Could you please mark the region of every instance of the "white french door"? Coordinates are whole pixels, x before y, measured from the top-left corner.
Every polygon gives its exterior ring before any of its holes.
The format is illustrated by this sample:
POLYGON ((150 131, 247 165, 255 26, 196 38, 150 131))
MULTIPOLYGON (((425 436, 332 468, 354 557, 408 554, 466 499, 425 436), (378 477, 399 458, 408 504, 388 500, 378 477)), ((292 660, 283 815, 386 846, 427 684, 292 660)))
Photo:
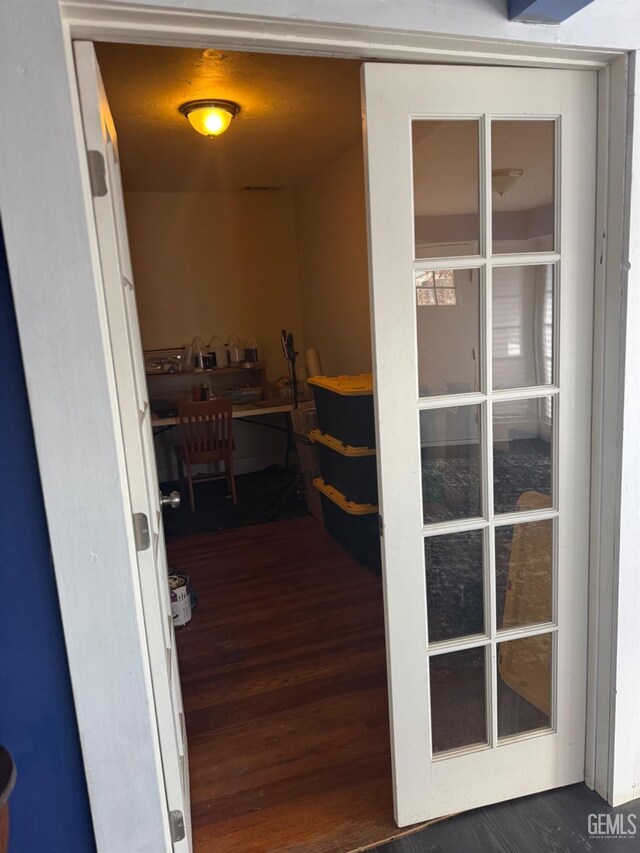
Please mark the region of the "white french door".
MULTIPOLYGON (((181 853, 192 851, 187 745, 177 656, 169 595, 167 561, 159 496, 159 489, 145 374, 128 240, 115 131, 92 42, 75 42, 74 47, 85 141, 89 159, 93 158, 94 170, 93 202, 101 266, 109 350, 112 355, 125 457, 125 464, 132 511, 136 519, 139 588, 144 614, 144 635, 141 639, 148 651, 153 688, 160 757, 167 807, 164 831, 166 849, 181 853)), ((124 594, 137 594, 132 589, 124 594)))
POLYGON ((396 822, 404 825, 579 781, 584 778, 586 687, 592 333, 596 140, 596 73, 508 68, 364 64, 363 70, 381 515, 396 822))

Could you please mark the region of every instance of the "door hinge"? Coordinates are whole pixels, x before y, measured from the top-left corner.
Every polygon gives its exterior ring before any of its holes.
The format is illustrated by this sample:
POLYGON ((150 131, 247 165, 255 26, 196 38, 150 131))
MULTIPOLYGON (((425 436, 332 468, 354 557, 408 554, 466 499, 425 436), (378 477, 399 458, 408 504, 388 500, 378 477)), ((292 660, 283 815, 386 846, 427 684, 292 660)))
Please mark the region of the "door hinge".
POLYGON ((378 515, 378 528, 379 536, 383 538, 384 532, 383 519, 381 515, 379 513, 378 515))
POLYGON ((178 810, 171 810, 169 814, 170 833, 172 842, 177 842, 184 839, 186 833, 183 813, 178 810))
POLYGON ((105 159, 101 152, 97 150, 87 150, 87 157, 92 197, 99 197, 106 196, 108 192, 106 177, 105 159))
POLYGON ((150 541, 149 522, 147 516, 143 513, 134 513, 133 515, 134 537, 137 551, 142 551, 147 550, 150 546, 150 541))

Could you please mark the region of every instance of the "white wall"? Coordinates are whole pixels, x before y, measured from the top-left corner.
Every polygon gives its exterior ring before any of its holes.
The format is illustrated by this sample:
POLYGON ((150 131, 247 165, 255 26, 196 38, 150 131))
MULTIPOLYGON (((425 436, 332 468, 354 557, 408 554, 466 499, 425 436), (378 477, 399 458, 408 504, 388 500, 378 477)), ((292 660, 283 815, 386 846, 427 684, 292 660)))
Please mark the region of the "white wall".
POLYGON ((232 333, 244 339, 253 333, 263 348, 268 378, 276 378, 287 373, 280 343, 280 329, 292 330, 301 344, 302 328, 292 196, 286 189, 272 192, 186 193, 127 193, 125 199, 131 250, 143 344, 146 349, 179 346, 200 335, 206 344, 214 333, 225 339, 232 333))
MULTIPOLYGON (((224 338, 233 333, 243 339, 254 333, 262 347, 269 379, 285 375, 287 368, 280 345, 280 329, 292 329, 301 348, 303 343, 292 195, 286 190, 263 193, 127 193, 125 198, 129 234, 143 344, 146 349, 179 346, 200 335, 206 344, 214 333, 224 338)), ((241 474, 284 461, 285 435, 272 429, 235 420, 234 429, 236 473, 241 474)), ((160 482, 178 478, 173 448, 180 440, 176 429, 159 431, 155 442, 160 482)), ((275 426, 285 426, 281 416, 270 419, 275 426)))
POLYGON ((368 267, 363 152, 362 145, 358 144, 327 164, 294 191, 303 335, 306 346, 319 348, 323 371, 326 375, 357 374, 371 371, 371 349, 368 280, 368 267))
MULTIPOLYGON (((640 4, 635 0, 597 0, 559 25, 526 24, 509 21, 507 17, 507 0, 398 0, 379 0, 375 4, 368 0, 289 0, 285 3, 275 4, 266 0, 187 0, 181 4, 183 9, 226 12, 237 14, 279 16, 289 21, 309 21, 351 25, 364 28, 381 27, 415 32, 569 46, 632 49, 640 47, 640 4)), ((140 7, 170 7, 177 4, 175 0, 133 0, 140 7)), ((397 43, 405 41, 399 36, 397 43)))

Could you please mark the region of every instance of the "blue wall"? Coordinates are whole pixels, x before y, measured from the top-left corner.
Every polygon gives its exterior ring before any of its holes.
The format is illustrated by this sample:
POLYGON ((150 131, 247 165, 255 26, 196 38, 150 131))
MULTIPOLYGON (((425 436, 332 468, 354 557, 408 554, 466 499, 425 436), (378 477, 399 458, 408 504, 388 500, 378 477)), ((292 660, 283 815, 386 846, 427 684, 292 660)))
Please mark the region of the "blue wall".
POLYGON ((580 10, 591 4, 594 0, 509 0, 509 15, 510 19, 526 23, 558 24, 564 21, 580 10))
POLYGON ((0 508, 0 742, 10 750, 18 768, 17 784, 10 801, 10 853, 91 853, 95 847, 53 569, 51 564, 48 537, 3 240, 0 231, 0 399, 2 407, 0 434, 0 465, 1 479, 0 508))

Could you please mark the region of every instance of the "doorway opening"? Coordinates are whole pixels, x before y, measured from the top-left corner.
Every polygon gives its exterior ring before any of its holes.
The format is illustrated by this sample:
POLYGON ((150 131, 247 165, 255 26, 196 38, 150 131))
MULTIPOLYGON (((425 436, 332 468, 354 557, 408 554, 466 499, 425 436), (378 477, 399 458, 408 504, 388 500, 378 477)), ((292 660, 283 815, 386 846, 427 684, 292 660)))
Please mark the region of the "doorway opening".
MULTIPOLYGON (((372 389, 360 374, 318 367, 318 347, 307 358, 308 376, 296 374, 294 334, 276 322, 291 371, 291 383, 285 376, 269 381, 267 347, 252 330, 247 341, 234 332, 226 341, 214 332, 207 347, 198 333, 185 345, 148 348, 136 369, 128 360, 124 373, 135 373, 134 388, 125 375, 117 393, 132 403, 125 407, 127 467, 136 468, 139 443, 152 449, 152 428, 181 427, 177 459, 179 473, 189 470, 190 510, 197 510, 190 465, 224 462, 233 503, 237 496, 229 451, 244 459, 246 476, 254 474, 250 455, 242 457, 228 429, 237 417, 280 434, 286 442, 282 468, 286 475, 292 434, 300 448, 297 473, 276 503, 277 510, 245 526, 232 507, 226 522, 221 508, 226 493, 218 494, 205 515, 213 530, 181 530, 187 549, 169 548, 169 557, 182 562, 171 567, 192 573, 192 579, 203 587, 214 577, 206 596, 216 614, 224 600, 233 615, 239 611, 245 618, 233 616, 222 638, 211 635, 220 623, 219 618, 204 626, 200 645, 195 640, 182 653, 192 668, 194 690, 187 705, 187 717, 198 721, 191 725, 191 736, 201 734, 210 751, 211 722, 234 722, 240 697, 255 705, 262 684, 268 694, 289 680, 292 649, 298 652, 306 645, 297 635, 286 630, 310 624, 313 629, 310 646, 317 650, 325 636, 340 637, 344 622, 332 623, 325 596, 355 576, 342 570, 327 584, 330 569, 336 567, 338 551, 328 559, 306 564, 307 556, 315 561, 324 551, 314 532, 323 533, 314 520, 301 518, 300 507, 287 508, 282 519, 275 521, 293 492, 302 497, 305 480, 312 478, 312 489, 306 489, 309 511, 319 516, 310 499, 319 495, 326 529, 373 573, 365 575, 373 584, 379 556, 377 530, 373 530, 373 546, 365 551, 358 549, 365 537, 361 522, 376 523, 376 494, 355 502, 347 486, 340 492, 335 483, 347 468, 377 460, 385 495, 394 494, 394 500, 385 501, 384 544, 389 571, 386 573, 386 618, 395 627, 387 644, 392 684, 396 818, 402 826, 454 811, 450 781, 438 786, 433 780, 453 778, 462 762, 479 768, 481 761, 502 768, 495 778, 506 786, 487 795, 494 801, 515 792, 508 780, 509 761, 521 764, 517 754, 535 754, 537 777, 523 776, 519 780, 521 794, 582 779, 582 704, 556 675, 563 667, 584 672, 583 622, 553 579, 559 573, 557 554, 570 554, 561 571, 571 579, 574 567, 585 563, 586 538, 576 536, 576 525, 570 521, 577 502, 569 501, 557 476, 557 459, 588 476, 588 382, 577 385, 578 366, 588 364, 589 339, 584 338, 582 355, 574 348, 566 349, 571 333, 563 335, 564 351, 558 343, 557 308, 559 278, 544 274, 542 260, 557 272, 563 259, 562 315, 575 323, 582 310, 585 329, 590 325, 589 303, 579 299, 578 280, 592 277, 592 253, 578 250, 587 240, 565 243, 559 256, 558 179, 572 200, 574 212, 564 211, 563 221, 575 221, 575 211, 590 208, 595 194, 592 183, 571 184, 573 173, 556 165, 571 152, 570 144, 560 146, 548 116, 563 118, 563 142, 572 138, 567 130, 589 121, 592 133, 574 138, 593 177, 590 140, 595 140, 595 77, 565 77, 561 88, 556 74, 546 74, 544 91, 540 89, 540 73, 524 71, 518 75, 528 88, 531 110, 523 103, 520 89, 496 69, 477 71, 367 64, 364 69, 368 129, 369 221, 373 254, 377 387, 380 406, 379 443, 384 451, 377 450, 371 407, 372 389), (454 148, 437 144, 457 125, 469 122, 442 118, 455 101, 464 116, 471 116, 471 156, 458 159, 471 180, 471 210, 463 209, 460 192, 420 193, 425 187, 438 188, 438 175, 451 183, 460 171, 442 167, 454 148), (525 149, 517 168, 500 162, 499 137, 519 109, 523 115, 516 127, 527 141, 531 133, 551 126, 543 171, 547 180, 525 159, 525 149), (496 352, 502 327, 498 322, 502 302, 521 316, 518 347, 510 334, 505 356, 520 360, 501 367, 500 352, 496 352), (211 447, 189 436, 203 428, 202 406, 217 410, 226 425, 211 447), (529 566, 528 575, 540 575, 541 594, 527 597, 525 612, 518 611, 517 593, 521 586, 512 569, 529 566), (580 442, 576 441, 576 430, 558 429, 558 401, 561 385, 565 412, 581 412, 580 442), (297 392, 305 404, 306 382, 313 386, 319 430, 305 430, 314 407, 297 408, 297 392), (356 426, 367 422, 361 407, 368 405, 370 440, 351 437, 348 410, 356 408, 356 426), (281 673, 273 672, 273 632, 285 630, 283 645, 286 659, 281 673), (256 659, 248 661, 242 650, 252 647, 268 651, 267 666, 256 684, 256 659), (301 577, 307 591, 315 591, 297 614, 288 605, 301 577), (577 734, 570 762, 557 762, 557 750, 569 743, 561 731, 571 728, 577 734), (516 671, 507 679, 509 643, 528 644, 525 656, 514 660, 516 671), (318 443, 322 477, 314 477, 310 439, 318 443), (255 423, 260 416, 287 414, 286 426, 255 423), (440 738, 442 722, 455 720, 456 740, 440 738), (440 337, 446 312, 459 335, 440 337), (518 216, 523 203, 536 203, 540 215, 518 216), (222 639, 224 655, 207 657, 213 640, 222 639), (247 617, 262 624, 253 640, 246 633, 247 617), (441 596, 430 574, 437 566, 444 586, 441 596), (236 668, 241 673, 242 690, 226 677, 236 668), (426 181, 419 180, 421 160, 434 174, 426 181), (517 181, 531 171, 530 194, 517 181), (524 481, 514 476, 525 467, 536 474, 524 481), (277 602, 281 610, 264 613, 264 602, 277 602), (501 201, 515 187, 510 203, 517 206, 504 208, 501 201), (210 569, 224 564, 228 574, 214 575, 210 569), (229 628, 245 630, 245 636, 228 637, 229 628), (413 134, 397 133, 411 119, 413 134), (578 105, 572 88, 581 83, 581 101, 578 105), (526 525, 524 532, 533 536, 516 536, 516 525, 526 525), (305 555, 292 545, 295 530, 305 555), (311 564, 317 586, 303 572, 311 564), (440 352, 429 355, 429 346, 438 340, 440 352), (465 328, 465 317, 472 317, 473 335, 465 328), (218 685, 213 678, 222 667, 225 677, 218 685), (525 494, 540 501, 525 504, 520 500, 525 494), (504 484, 500 481, 500 466, 509 472, 504 484), (499 597, 501 578, 506 579, 506 592, 499 597), (245 547, 256 543, 258 558, 245 547), (468 675, 472 669, 482 676, 472 681, 468 675), (398 752, 398 740, 412 749, 398 752), (503 234, 503 223, 518 226, 503 234), (151 392, 152 382, 168 385, 151 392), (572 275, 572 263, 585 275, 572 275), (539 192, 544 183, 551 197, 539 192), (413 117, 435 114, 435 120, 413 117), (406 412, 417 412, 418 418, 407 418, 406 412), (504 703, 504 694, 516 702, 504 703), (569 546, 562 549, 562 534, 569 546), (519 457, 515 467, 509 456, 519 457), (206 454, 216 454, 213 459, 202 458, 206 454), (456 566, 461 582, 454 579, 456 566)), ((179 267, 166 260, 154 274, 159 281, 166 268, 174 269, 174 280, 183 281, 183 266, 195 280, 193 258, 221 234, 224 242, 206 255, 206 263, 196 269, 206 284, 192 314, 194 322, 207 314, 217 319, 234 301, 239 281, 244 286, 244 297, 235 308, 259 305, 258 325, 273 312, 273 296, 280 291, 266 288, 268 267, 279 269, 278 284, 286 279, 286 241, 280 242, 271 234, 266 248, 258 242, 259 218, 249 218, 248 226, 233 205, 230 210, 221 196, 234 190, 200 192, 212 176, 232 174, 233 149, 220 149, 225 155, 217 169, 207 168, 200 153, 190 156, 200 171, 196 190, 187 193, 201 203, 201 196, 214 196, 214 217, 197 207, 197 213, 181 230, 174 223, 165 233, 156 233, 162 192, 154 192, 150 217, 160 255, 174 239, 175 230, 181 234, 179 267), (219 301, 212 300, 212 281, 227 287, 219 301), (194 251, 184 251, 192 232, 198 236, 194 251), (249 289, 240 273, 248 268, 249 289), (272 255, 273 243, 282 250, 272 255)), ((289 233, 294 235, 294 292, 288 291, 287 307, 298 308, 303 347, 308 344, 307 332, 321 316, 329 301, 334 313, 326 314, 333 356, 342 342, 336 334, 337 316, 349 316, 345 301, 354 289, 350 278, 340 278, 344 270, 355 275, 348 262, 352 245, 345 248, 332 230, 337 222, 339 236, 349 229, 337 213, 349 209, 337 194, 332 196, 328 216, 321 203, 338 170, 334 163, 310 193, 310 233, 297 221, 296 197, 304 184, 293 181, 289 233), (319 293, 312 320, 306 320, 303 290, 320 270, 319 293), (327 280, 340 282, 339 298, 327 300, 327 280), (315 260, 303 273, 303 262, 315 260), (302 236, 310 237, 303 252, 302 236)), ((211 759, 205 748, 201 767, 204 790, 193 815, 201 827, 217 822, 235 833, 238 826, 228 820, 264 811, 264 803, 245 795, 266 790, 259 773, 243 776, 243 763, 231 767, 226 779, 212 778, 211 759), (246 784, 235 793, 228 794, 229 778, 246 784)), ((92 93, 83 79, 88 79, 97 68, 91 44, 77 45, 87 78, 80 73, 88 150, 102 148, 112 188, 119 188, 119 158, 114 146, 115 132, 98 77, 92 93)), ((123 290, 110 299, 115 328, 139 338, 131 277, 124 262, 121 235, 113 240, 114 228, 124 231, 125 207, 113 201, 111 234, 98 221, 101 259, 118 265, 117 280, 123 290)), ((156 587, 143 603, 159 641, 148 645, 155 658, 154 688, 175 690, 173 632, 158 624, 157 596, 168 598, 162 524, 156 524, 156 587), (167 645, 167 662, 160 651, 163 637, 167 645)), ((301 652, 295 686, 316 687, 323 674, 330 672, 329 686, 333 691, 347 666, 349 683, 364 671, 350 638, 340 658, 332 647, 328 660, 306 669, 311 648, 301 652)), ((314 744, 319 730, 330 735, 318 753, 322 765, 314 765, 309 777, 315 783, 326 769, 328 750, 334 749, 335 761, 330 762, 332 779, 352 746, 333 736, 333 727, 312 714, 305 734, 314 744)), ((173 763, 173 780, 185 767, 180 691, 161 708, 171 705, 174 717, 164 713, 164 725, 169 728, 166 756, 173 763)), ((240 193, 265 199, 285 191, 288 184, 242 180, 240 193)), ((314 792, 301 784, 304 769, 271 790, 289 792, 284 796, 290 814, 292 800, 314 792)), ((230 750, 235 761, 236 747, 246 748, 249 734, 263 736, 253 711, 243 718, 254 725, 236 726, 237 743, 230 750)), ((157 503, 155 453, 152 450, 154 477, 139 471, 137 489, 145 480, 148 488, 139 501, 150 509, 157 503)), ((371 749, 361 741, 356 754, 367 758, 357 762, 359 783, 369 784, 371 749)), ((351 787, 352 760, 339 775, 337 794, 344 804, 346 792, 361 801, 351 787)), ((342 600, 348 611, 348 630, 359 616, 358 595, 342 600)), ((289 773, 300 754, 276 751, 281 770, 289 773)), ((588 518, 587 484, 581 491, 578 526, 588 518)), ((258 756, 258 772, 271 764, 257 741, 251 756, 258 756)), ((321 804, 324 820, 329 816, 330 843, 335 843, 335 814, 321 804)), ((117 353, 121 367, 129 353, 143 349, 121 345, 117 353)), ((104 202, 95 201, 96 216, 103 220, 110 218, 104 202)), ((186 612, 195 600, 183 584, 180 589, 186 612)), ((183 205, 169 204, 171 217, 190 209, 191 199, 183 205)), ((268 224, 288 221, 286 211, 277 209, 268 224)), ((168 312, 177 316, 183 314, 184 293, 168 312)), ((306 136, 314 143, 326 135, 322 126, 306 136)), ((164 168, 179 161, 179 146, 167 157, 164 168)), ((480 786, 474 788, 474 803, 488 802, 480 786)), ((229 749, 229 729, 217 746, 222 754, 229 749)), ((189 79, 202 71, 197 64, 181 72, 189 79)), ((332 111, 325 105, 314 103, 316 117, 332 111)), ((223 57, 207 50, 199 58, 215 61, 223 57)), ((126 93, 135 90, 133 73, 127 74, 126 93)), ((344 827, 354 827, 350 800, 344 827)), ((201 76, 207 89, 218 70, 201 76)), ((305 80, 302 70, 280 78, 305 80)), ((320 174, 319 155, 315 157, 313 175, 320 174)), ((167 80, 168 58, 162 65, 162 80, 167 80)), ((268 152, 267 140, 259 140, 258 150, 268 152)), ((362 837, 343 842, 361 845, 368 840, 362 837)), ((326 844, 316 836, 301 843, 326 844)), ((248 159, 253 164, 262 162, 262 153, 248 159)), ((347 341, 353 336, 352 324, 346 324, 347 341)), ((331 539, 322 534, 327 547, 336 548, 331 539)), ((187 816, 188 789, 182 785, 187 816)), ((359 706, 366 720, 370 705, 359 706)), ((263 706, 276 709, 273 696, 263 706)), ((193 620, 177 614, 191 629, 193 620)), ((460 808, 469 808, 469 800, 460 799, 460 808)), ((350 708, 351 720, 363 718, 350 708)), ((295 148, 306 143, 302 133, 295 148)), ((264 475, 269 482, 278 469, 264 475)), ((145 156, 154 149, 142 146, 145 156)))
POLYGON ((191 578, 191 619, 176 607, 177 642, 188 746, 194 850, 278 849, 295 842, 305 849, 346 849, 381 842, 403 832, 394 824, 388 720, 383 609, 375 505, 375 450, 354 459, 367 480, 358 479, 359 493, 328 496, 313 483, 326 474, 313 439, 318 424, 309 375, 365 377, 372 373, 359 61, 100 43, 95 50, 115 126, 159 480, 162 492, 181 491, 181 507, 163 511, 169 574, 191 578), (235 503, 226 477, 200 482, 201 476, 225 471, 214 461, 193 465, 193 505, 181 456, 180 402, 231 401, 235 503), (241 110, 225 134, 211 140, 195 133, 178 108, 185 101, 210 96, 238 102, 241 110), (292 333, 297 359, 296 381, 297 409, 281 340, 282 330, 292 333), (364 558, 358 550, 362 520, 371 543, 364 558), (368 507, 364 516, 345 511, 345 501, 368 507), (350 547, 351 554, 337 543, 327 529, 350 547))

